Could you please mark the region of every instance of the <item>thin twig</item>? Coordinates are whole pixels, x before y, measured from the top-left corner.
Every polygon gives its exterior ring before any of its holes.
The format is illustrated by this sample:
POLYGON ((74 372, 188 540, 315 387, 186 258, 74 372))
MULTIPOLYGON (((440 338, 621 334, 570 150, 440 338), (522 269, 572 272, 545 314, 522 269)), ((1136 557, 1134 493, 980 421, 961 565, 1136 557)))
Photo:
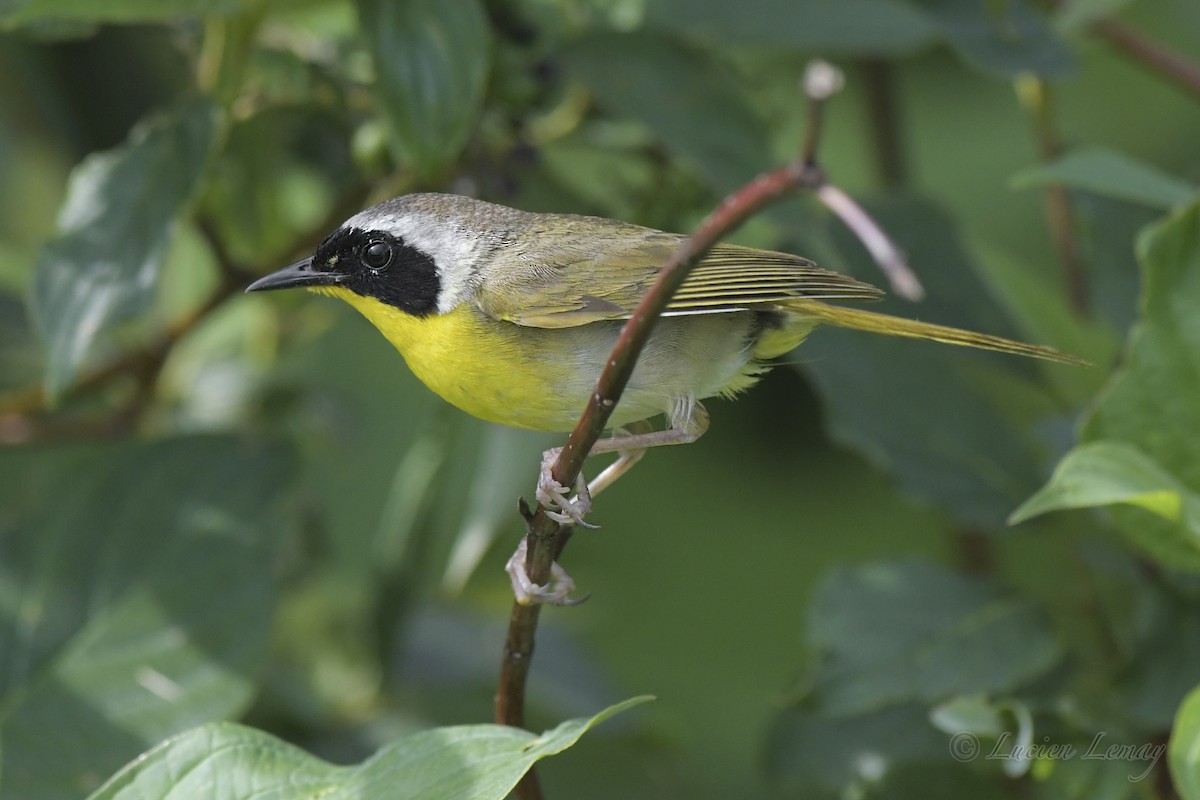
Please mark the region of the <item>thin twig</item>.
POLYGON ((924 297, 924 290, 915 273, 911 270, 903 253, 874 220, 852 197, 835 185, 825 183, 815 188, 818 199, 844 223, 860 240, 872 256, 896 293, 909 300, 918 301, 924 297))
POLYGON ((1180 88, 1200 99, 1200 65, 1180 54, 1167 48, 1136 30, 1112 18, 1102 18, 1092 23, 1091 30, 1095 35, 1113 45, 1117 50, 1152 71, 1169 80, 1180 88))
POLYGON ((866 105, 878 178, 885 188, 894 189, 905 185, 907 177, 905 169, 903 132, 897 99, 895 71, 891 61, 879 58, 867 58, 862 61, 866 105))
MULTIPOLYGON (((174 322, 150 344, 126 351, 112 361, 81 379, 68 389, 66 398, 83 395, 109 383, 119 376, 130 374, 143 374, 157 370, 155 363, 164 360, 172 345, 189 332, 204 318, 222 303, 244 286, 223 281, 200 306, 174 322)), ((31 386, 0 398, 0 415, 23 416, 45 410, 46 398, 41 386, 31 386)))
POLYGON ((802 89, 807 101, 807 124, 805 136, 798 158, 800 164, 815 164, 816 153, 824 126, 824 108, 826 101, 844 87, 844 74, 830 63, 818 59, 810 62, 803 78, 802 89))
MULTIPOLYGON (((1068 192, 1061 184, 1050 184, 1045 189, 1045 200, 1047 223, 1060 261, 1063 284, 1072 307, 1079 316, 1088 316, 1090 306, 1086 280, 1082 263, 1078 250, 1073 213, 1068 192)), ((1016 86, 1018 98, 1032 121, 1040 161, 1047 164, 1061 155, 1062 147, 1057 127, 1051 86, 1039 76, 1028 74, 1017 78, 1016 86)))

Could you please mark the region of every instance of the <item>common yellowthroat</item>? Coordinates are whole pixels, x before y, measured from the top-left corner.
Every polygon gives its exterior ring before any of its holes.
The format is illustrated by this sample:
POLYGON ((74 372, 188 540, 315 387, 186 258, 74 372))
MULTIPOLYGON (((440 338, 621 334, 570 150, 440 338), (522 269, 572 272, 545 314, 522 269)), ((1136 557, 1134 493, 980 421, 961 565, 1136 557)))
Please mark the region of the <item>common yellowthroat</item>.
MULTIPOLYGON (((599 217, 526 212, 454 194, 413 194, 378 203, 348 219, 321 244, 314 255, 257 280, 246 291, 304 287, 344 300, 360 311, 399 350, 416 376, 444 399, 476 417, 509 426, 546 431, 570 431, 586 403, 619 332, 682 236, 599 217)), ((694 441, 709 425, 700 399, 733 395, 751 386, 770 366, 770 361, 796 347, 819 324, 963 345, 1064 362, 1080 361, 1050 348, 828 303, 875 300, 883 294, 873 286, 819 267, 799 256, 721 243, 713 248, 682 285, 658 323, 610 420, 617 434, 598 443, 591 453, 620 451, 621 456, 571 501, 544 466, 537 497, 563 521, 582 522, 591 496, 628 469, 648 447, 694 441), (645 421, 662 413, 669 426, 655 432, 645 421)), ((554 587, 533 586, 515 559, 514 586, 526 601, 562 602, 569 590, 568 577, 558 571, 554 587)))

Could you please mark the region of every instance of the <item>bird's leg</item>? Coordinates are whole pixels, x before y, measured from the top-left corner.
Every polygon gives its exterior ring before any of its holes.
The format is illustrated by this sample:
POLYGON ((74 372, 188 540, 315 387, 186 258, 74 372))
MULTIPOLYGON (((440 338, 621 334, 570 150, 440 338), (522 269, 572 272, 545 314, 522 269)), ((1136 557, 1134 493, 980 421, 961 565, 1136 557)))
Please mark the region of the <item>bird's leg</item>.
MULTIPOLYGON (((599 474, 589 485, 581 475, 577 478, 576 497, 569 500, 567 488, 553 478, 551 470, 562 449, 554 448, 545 451, 536 494, 538 501, 547 508, 547 516, 561 524, 576 524, 593 529, 599 526, 585 522, 583 518, 590 510, 592 497, 612 484, 643 457, 647 448, 694 442, 708 429, 709 418, 705 408, 692 398, 683 398, 677 402, 670 416, 671 428, 655 432, 645 420, 615 430, 612 437, 597 441, 589 452, 589 456, 617 451, 619 457, 599 474)), ((529 579, 525 569, 526 542, 525 538, 506 566, 519 603, 575 604, 567 598, 575 583, 556 561, 552 566, 550 583, 544 586, 535 584, 529 579)))
POLYGON ((572 599, 568 596, 575 588, 575 583, 568 573, 556 562, 551 563, 549 584, 541 585, 533 583, 528 576, 525 566, 527 555, 528 537, 523 536, 519 545, 507 563, 505 569, 510 576, 517 601, 523 605, 538 603, 564 606, 575 605, 583 602, 587 598, 572 599))

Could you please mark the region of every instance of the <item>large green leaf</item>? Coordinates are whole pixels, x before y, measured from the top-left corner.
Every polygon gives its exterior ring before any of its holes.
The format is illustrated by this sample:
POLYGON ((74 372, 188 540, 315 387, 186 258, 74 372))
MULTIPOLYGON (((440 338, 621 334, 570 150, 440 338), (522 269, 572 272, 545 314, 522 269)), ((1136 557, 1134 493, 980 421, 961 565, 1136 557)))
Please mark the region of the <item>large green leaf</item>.
POLYGON ((1200 800, 1200 686, 1189 694, 1179 709, 1171 735, 1168 752, 1168 762, 1174 785, 1182 800, 1200 800))
POLYGON ((825 714, 842 716, 859 714, 910 701, 939 702, 954 695, 1009 692, 1045 673, 1062 659, 1062 649, 1040 609, 1029 602, 1005 593, 988 582, 951 573, 936 566, 916 560, 865 565, 832 573, 819 590, 808 615, 808 642, 819 658, 807 704, 825 714))
POLYGON ((1200 189, 1143 162, 1106 148, 1090 147, 1072 151, 1051 163, 1034 167, 1021 171, 1012 178, 1012 185, 1017 188, 1060 184, 1156 208, 1168 209, 1190 202, 1196 198, 1200 189))
POLYGON ((197 17, 235 12, 245 4, 245 0, 104 0, 100 3, 93 0, 6 0, 0 3, 0 20, 9 25, 48 21, 128 23, 167 21, 183 17, 197 17))
POLYGON ((420 176, 433 177, 455 160, 465 145, 480 110, 488 74, 490 41, 488 24, 480 0, 357 0, 362 33, 375 62, 375 89, 383 115, 403 163, 420 176))
MULTIPOLYGON (((1200 439, 1186 433, 1200 429, 1200 377, 1200 303, 1200 203, 1195 203, 1148 230, 1138 243, 1144 283, 1141 320, 1133 329, 1127 366, 1119 372, 1082 430, 1082 439, 1125 443, 1145 456, 1173 483, 1193 494, 1200 493, 1200 439)), ((1116 507, 1112 510, 1119 524, 1134 541, 1171 565, 1200 570, 1200 556, 1193 533, 1188 533, 1186 512, 1175 523, 1139 510, 1116 507)))
POLYGON ((399 739, 356 766, 334 766, 264 732, 229 723, 207 725, 167 741, 129 765, 91 796, 91 800, 182 800, 201 796, 209 800, 239 800, 251 796, 283 800, 321 797, 330 800, 389 798, 393 800, 480 800, 504 798, 535 762, 571 747, 585 732, 616 714, 650 699, 641 696, 607 708, 589 719, 570 720, 540 735, 516 728, 488 724, 435 729, 399 739))
POLYGON ((789 0, 753 0, 731 3, 720 0, 658 0, 647 7, 648 22, 666 32, 682 32, 724 45, 730 42, 774 45, 802 50, 836 51, 854 55, 898 55, 913 52, 938 36, 938 30, 928 16, 909 5, 891 0, 808 0, 800 4, 789 0))
POLYGON ((1024 73, 1034 73, 1046 76, 1062 76, 1074 67, 1074 57, 1029 0, 1009 0, 999 3, 988 0, 916 0, 917 5, 924 8, 941 28, 943 33, 963 60, 981 70, 1007 78, 1024 73))
POLYGON ((268 559, 290 460, 285 451, 219 438, 190 438, 149 445, 64 451, 16 450, 0 459, 4 513, 0 518, 0 653, 0 756, 2 760, 0 797, 28 800, 77 796, 133 756, 164 737, 201 723, 238 714, 254 696, 256 671, 265 658, 273 614, 275 590, 268 559))
POLYGON ((211 104, 198 98, 150 118, 135 127, 126 142, 118 148, 86 158, 72 173, 54 237, 44 248, 37 263, 32 300, 34 313, 48 348, 46 386, 51 397, 68 387, 89 351, 109 327, 144 310, 152 299, 175 219, 195 193, 215 139, 216 113, 211 104))
POLYGON ((727 67, 713 58, 710 52, 659 34, 639 32, 626 34, 606 33, 591 35, 571 43, 560 55, 571 73, 593 93, 598 104, 611 116, 636 119, 646 125, 669 151, 675 154, 719 191, 729 191, 772 164, 766 126, 744 99, 748 88, 740 84, 727 67))
POLYGON ((947 763, 949 759, 946 737, 928 723, 926 708, 913 702, 858 716, 834 717, 804 709, 788 710, 777 718, 767 740, 767 767, 777 780, 796 789, 803 789, 803 797, 833 797, 851 795, 846 789, 856 784, 860 787, 887 780, 888 774, 899 765, 907 763, 947 763))

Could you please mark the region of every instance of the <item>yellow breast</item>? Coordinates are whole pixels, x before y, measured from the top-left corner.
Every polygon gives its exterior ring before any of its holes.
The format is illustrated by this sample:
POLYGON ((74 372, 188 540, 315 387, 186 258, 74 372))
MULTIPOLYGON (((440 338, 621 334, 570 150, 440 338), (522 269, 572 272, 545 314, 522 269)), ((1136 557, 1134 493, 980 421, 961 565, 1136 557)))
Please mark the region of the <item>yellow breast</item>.
POLYGON ((546 344, 533 341, 545 332, 489 319, 468 303, 447 313, 416 317, 376 300, 337 287, 322 292, 349 302, 385 335, 402 355, 413 373, 433 391, 463 411, 485 420, 513 427, 554 431, 570 430, 582 409, 594 376, 575 378, 567 363, 557 363, 544 352, 546 344))

